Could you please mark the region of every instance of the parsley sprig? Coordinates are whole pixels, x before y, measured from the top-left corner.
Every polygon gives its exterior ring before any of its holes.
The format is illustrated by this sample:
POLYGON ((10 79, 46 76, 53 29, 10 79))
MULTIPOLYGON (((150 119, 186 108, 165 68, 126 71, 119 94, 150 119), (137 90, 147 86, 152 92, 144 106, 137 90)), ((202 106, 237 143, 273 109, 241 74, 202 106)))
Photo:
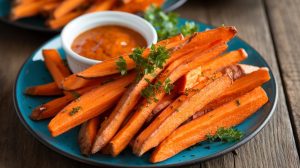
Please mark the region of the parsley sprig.
POLYGON ((178 28, 178 21, 179 15, 175 13, 172 12, 166 13, 159 7, 157 7, 153 5, 151 5, 146 11, 144 15, 144 18, 150 22, 155 28, 157 32, 160 41, 176 35, 180 33, 182 33, 184 36, 189 35, 197 31, 198 31, 198 26, 193 22, 187 22, 180 28, 178 28))
POLYGON ((243 134, 242 132, 234 128, 223 128, 223 127, 218 129, 215 135, 209 135, 211 134, 206 135, 206 137, 209 141, 213 142, 214 141, 231 142, 236 141, 242 138, 243 134))
POLYGON ((153 5, 151 5, 146 11, 144 15, 144 18, 147 20, 156 28, 159 39, 160 40, 162 40, 175 35, 178 34, 178 30, 177 26, 178 22, 178 15, 175 13, 171 12, 167 14, 168 13, 164 13, 160 7, 157 7, 153 5))
MULTIPOLYGON (((143 78, 148 82, 148 86, 141 92, 142 97, 146 98, 149 101, 153 100, 156 101, 155 94, 161 90, 165 90, 166 93, 170 93, 173 88, 173 86, 171 83, 170 79, 167 79, 164 84, 164 85, 159 81, 153 84, 151 82, 149 79, 145 78, 145 75, 150 74, 156 76, 155 71, 158 68, 162 69, 167 60, 170 56, 170 54, 168 50, 163 46, 159 46, 151 45, 149 54, 147 57, 143 57, 144 48, 135 48, 131 54, 129 56, 135 63, 136 65, 135 70, 137 73, 136 82, 140 81, 143 78)), ((123 57, 119 57, 119 59, 116 63, 117 66, 121 74, 121 75, 125 75, 127 72, 127 65, 125 60, 123 57)))
POLYGON ((195 22, 190 21, 192 22, 187 21, 181 28, 181 33, 185 36, 190 35, 198 31, 198 27, 195 23, 195 22))
POLYGON ((155 96, 156 93, 160 92, 160 91, 162 84, 160 81, 156 82, 157 83, 152 84, 150 80, 146 78, 145 80, 148 82, 148 86, 144 89, 143 89, 141 93, 142 97, 146 98, 148 102, 151 102, 153 100, 155 102, 157 102, 158 101, 156 97, 155 96))
POLYGON ((129 56, 135 63, 136 64, 136 68, 137 76, 136 81, 138 81, 142 79, 144 75, 151 74, 152 74, 155 72, 156 68, 163 68, 163 66, 170 55, 168 50, 165 47, 161 46, 155 47, 153 44, 150 49, 150 53, 149 53, 148 57, 145 58, 142 56, 144 49, 140 48, 136 48, 129 56))
POLYGON ((168 77, 165 81, 163 85, 161 81, 158 81, 153 84, 151 83, 149 79, 146 78, 145 80, 148 82, 148 86, 144 89, 143 89, 141 93, 142 97, 146 98, 148 102, 151 102, 153 99, 153 101, 156 102, 158 101, 156 97, 155 98, 156 93, 163 91, 168 94, 170 94, 171 91, 174 87, 174 85, 172 84, 170 79, 168 77))
POLYGON ((127 64, 125 60, 121 55, 117 61, 116 60, 116 64, 118 68, 118 69, 123 77, 125 75, 127 74, 127 64))
POLYGON ((172 84, 170 79, 168 78, 167 78, 164 85, 164 91, 168 94, 170 94, 171 91, 174 87, 174 85, 172 84))

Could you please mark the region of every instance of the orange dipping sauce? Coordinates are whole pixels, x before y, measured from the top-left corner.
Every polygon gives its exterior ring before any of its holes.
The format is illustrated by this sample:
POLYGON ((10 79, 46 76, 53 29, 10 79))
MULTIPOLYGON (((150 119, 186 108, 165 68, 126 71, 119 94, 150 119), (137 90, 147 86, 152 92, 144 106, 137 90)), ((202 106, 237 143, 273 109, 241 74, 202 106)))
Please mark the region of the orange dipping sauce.
POLYGON ((126 53, 131 52, 134 48, 139 47, 146 47, 147 43, 145 39, 142 35, 135 31, 131 29, 125 27, 112 25, 102 26, 91 29, 79 35, 73 42, 71 47, 73 51, 82 56, 92 59, 99 60, 103 61, 111 58, 118 57, 126 53))

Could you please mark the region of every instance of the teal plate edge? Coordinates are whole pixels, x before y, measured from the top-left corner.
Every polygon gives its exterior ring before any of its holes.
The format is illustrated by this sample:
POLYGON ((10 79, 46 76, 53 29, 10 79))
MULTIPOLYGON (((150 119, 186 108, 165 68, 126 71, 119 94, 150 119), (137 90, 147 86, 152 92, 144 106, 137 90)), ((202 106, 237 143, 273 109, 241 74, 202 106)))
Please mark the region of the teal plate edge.
MULTIPOLYGON (((173 163, 176 159, 174 161, 174 157, 163 162, 156 164, 147 163, 126 165, 118 163, 98 161, 78 154, 70 153, 70 151, 66 151, 53 145, 53 142, 47 141, 45 138, 45 136, 37 132, 35 128, 34 128, 28 124, 28 116, 22 113, 21 109, 24 108, 19 104, 22 97, 19 96, 23 95, 23 90, 19 91, 20 87, 18 86, 22 85, 21 77, 20 75, 26 74, 26 68, 28 64, 31 60, 38 52, 44 46, 51 42, 59 39, 59 36, 57 36, 52 39, 44 44, 30 57, 25 61, 18 73, 15 84, 13 92, 13 100, 16 111, 18 116, 22 123, 31 134, 36 138, 43 144, 55 151, 65 156, 78 161, 89 164, 99 166, 124 167, 171 167, 178 166, 189 165, 208 160, 215 158, 234 150, 250 140, 265 126, 270 119, 275 110, 278 98, 278 88, 276 80, 270 68, 266 62, 254 48, 250 46, 244 41, 237 37, 232 40, 229 44, 229 50, 235 50, 233 49, 243 48, 249 53, 249 57, 245 62, 251 64, 252 60, 257 58, 260 65, 261 66, 269 67, 270 71, 271 80, 264 85, 263 87, 266 91, 269 97, 269 102, 256 113, 253 115, 256 116, 259 112, 263 113, 262 119, 261 117, 257 123, 252 126, 250 131, 243 137, 241 141, 236 142, 225 145, 228 146, 221 150, 217 150, 211 154, 207 156, 200 158, 193 154, 189 153, 197 149, 193 149, 190 151, 185 150, 177 155, 186 156, 186 158, 173 163), (262 108, 267 108, 269 112, 261 112, 262 108)), ((210 145, 213 145, 212 149, 224 145, 216 143, 212 144, 208 144, 204 142, 201 146, 196 148, 203 150, 210 145)), ((205 24, 198 22, 198 24, 200 27, 200 32, 208 28, 212 28, 214 26, 209 26, 205 24)), ((245 123, 253 121, 253 116, 244 122, 236 127, 243 129, 245 123)), ((179 24, 183 24, 187 19, 181 19, 179 24)), ((128 148, 125 155, 130 155, 128 148)), ((71 132, 73 133, 79 130, 77 128, 71 132)), ((149 157, 149 151, 148 153, 146 157, 149 157)), ((112 158, 103 155, 103 157, 112 158)), ((43 101, 47 101, 50 99, 46 99, 43 101)), ((142 159, 137 157, 136 157, 136 159, 142 159)), ((43 131, 47 131, 47 127, 46 129, 43 131)), ((44 122, 49 122, 47 121, 41 121, 44 122)), ((76 134, 72 136, 76 136, 76 134)), ((53 141, 55 141, 54 137, 53 141)))
MULTIPOLYGON (((58 33, 62 30, 53 30, 48 28, 44 25, 44 21, 45 21, 42 17, 38 16, 30 17, 31 18, 26 18, 15 21, 10 21, 8 18, 9 13, 11 6, 11 2, 8 1, 10 0, 0 0, 0 21, 18 27, 30 30, 42 32, 53 33, 58 33)), ((187 0, 167 0, 163 6, 164 11, 169 12, 167 11, 172 11, 178 8, 184 4, 187 0)))

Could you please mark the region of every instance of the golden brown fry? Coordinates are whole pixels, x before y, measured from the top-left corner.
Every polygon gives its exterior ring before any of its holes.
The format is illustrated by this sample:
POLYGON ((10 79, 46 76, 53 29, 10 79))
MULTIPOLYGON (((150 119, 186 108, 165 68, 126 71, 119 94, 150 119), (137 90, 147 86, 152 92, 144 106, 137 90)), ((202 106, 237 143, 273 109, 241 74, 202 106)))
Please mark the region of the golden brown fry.
POLYGON ((45 1, 36 1, 36 2, 21 4, 16 6, 12 9, 10 19, 12 20, 16 20, 22 18, 33 16, 38 14, 40 11, 42 7, 45 3, 45 1))
POLYGON ((48 22, 49 27, 52 29, 58 29, 62 27, 72 20, 73 19, 81 15, 82 13, 83 15, 83 11, 79 10, 77 11, 71 12, 59 18, 50 20, 48 22))
POLYGON ((53 17, 56 19, 58 19, 62 17, 68 13, 75 9, 81 5, 86 1, 84 0, 64 0, 55 10, 53 13, 53 17))
POLYGON ((40 10, 43 12, 49 13, 53 11, 53 9, 54 11, 56 7, 57 8, 61 2, 59 1, 52 1, 50 2, 46 3, 48 4, 43 5, 42 9, 40 10))
POLYGON ((102 1, 97 1, 90 6, 90 8, 84 13, 90 13, 95 12, 104 11, 112 9, 115 4, 116 4, 117 0, 100 0, 102 1))

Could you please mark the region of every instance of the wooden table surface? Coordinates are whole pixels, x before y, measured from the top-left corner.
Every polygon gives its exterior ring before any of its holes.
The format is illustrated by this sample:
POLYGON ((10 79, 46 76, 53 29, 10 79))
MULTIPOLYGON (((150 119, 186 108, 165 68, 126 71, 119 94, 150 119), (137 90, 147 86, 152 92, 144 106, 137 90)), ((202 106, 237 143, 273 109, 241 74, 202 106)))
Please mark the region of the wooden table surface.
MULTIPOLYGON (((239 36, 259 51, 264 57, 272 68, 279 85, 279 99, 276 111, 270 121, 260 133, 247 143, 232 153, 227 154, 218 158, 188 167, 199 167, 204 168, 223 167, 230 168, 234 167, 273 168, 289 168, 300 167, 299 159, 300 145, 300 33, 300 0, 208 0, 191 0, 176 11, 183 17, 218 26, 223 24, 228 25, 235 25, 239 31, 239 36)), ((37 141, 25 128, 18 119, 13 106, 12 97, 12 91, 17 72, 27 57, 31 55, 42 43, 50 39, 53 35, 15 28, 0 22, 0 141, 0 168, 32 168, 36 167, 47 168, 59 168, 63 167, 86 168, 91 166, 83 164, 65 157, 49 149, 37 141)))

